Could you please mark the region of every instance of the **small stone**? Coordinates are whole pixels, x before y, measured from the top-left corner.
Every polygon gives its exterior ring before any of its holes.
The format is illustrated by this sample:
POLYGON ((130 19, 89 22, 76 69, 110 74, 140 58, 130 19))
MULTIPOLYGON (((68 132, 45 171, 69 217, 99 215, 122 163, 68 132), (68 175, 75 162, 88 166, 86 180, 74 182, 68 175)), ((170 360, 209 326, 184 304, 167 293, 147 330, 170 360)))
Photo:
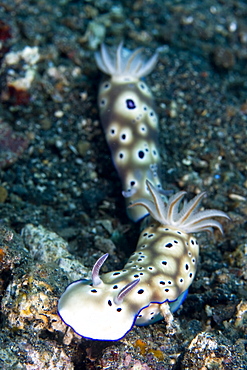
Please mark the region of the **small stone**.
POLYGON ((88 141, 84 141, 80 140, 79 141, 77 145, 77 148, 78 152, 82 157, 85 156, 90 147, 90 143, 88 141))
POLYGON ((241 301, 237 307, 236 319, 235 324, 236 327, 240 327, 245 328, 246 334, 247 332, 247 301, 241 301))
POLYGON ((55 117, 59 118, 63 117, 64 113, 63 111, 59 110, 60 111, 56 111, 54 114, 55 117))
POLYGON ((233 68, 236 62, 236 59, 234 54, 231 49, 220 47, 216 47, 213 54, 213 61, 216 67, 228 70, 233 68))
POLYGON ((40 123, 43 130, 45 130, 45 131, 50 129, 52 125, 51 120, 46 118, 44 119, 40 122, 40 123))
POLYGON ((102 251, 106 253, 113 254, 115 253, 116 247, 114 243, 109 239, 107 239, 103 237, 99 236, 95 236, 95 247, 102 251))
POLYGON ((236 201, 246 201, 246 198, 242 196, 237 194, 231 193, 230 195, 229 193, 229 198, 236 201))
POLYGON ((180 368, 183 370, 212 369, 235 369, 243 369, 242 365, 243 363, 240 356, 236 352, 234 347, 230 345, 229 341, 226 337, 221 334, 215 334, 207 332, 201 332, 192 340, 182 359, 180 368), (230 365, 226 367, 222 367, 221 364, 227 364, 230 365), (205 368, 205 363, 207 365, 205 368))
POLYGON ((99 21, 94 20, 90 22, 89 22, 83 42, 84 41, 86 41, 88 46, 90 50, 96 50, 98 47, 103 41, 105 37, 106 30, 105 25, 99 22, 99 21))
POLYGON ((12 130, 11 126, 4 122, 0 122, 0 168, 5 168, 11 165, 17 161, 17 160, 22 154, 27 147, 29 142, 28 138, 21 133, 17 133, 12 130))
POLYGON ((4 203, 8 196, 8 193, 5 187, 1 186, 0 187, 0 203, 4 203))
POLYGON ((110 235, 112 235, 113 231, 112 223, 111 221, 106 219, 107 220, 100 220, 96 221, 96 224, 100 224, 107 230, 110 235))

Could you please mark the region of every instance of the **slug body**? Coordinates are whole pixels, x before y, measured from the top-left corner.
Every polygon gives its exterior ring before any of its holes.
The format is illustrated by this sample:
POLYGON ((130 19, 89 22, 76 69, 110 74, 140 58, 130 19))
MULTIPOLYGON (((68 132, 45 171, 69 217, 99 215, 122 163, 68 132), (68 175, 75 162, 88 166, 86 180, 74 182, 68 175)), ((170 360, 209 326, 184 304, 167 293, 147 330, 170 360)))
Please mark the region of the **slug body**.
POLYGON ((184 300, 195 275, 198 260, 199 246, 192 233, 211 230, 217 227, 222 233, 222 225, 214 217, 229 218, 225 213, 217 210, 197 211, 205 192, 198 195, 188 203, 181 203, 186 192, 180 192, 170 197, 166 204, 160 194, 162 190, 158 174, 159 156, 157 145, 158 121, 153 105, 151 92, 141 78, 151 72, 157 61, 157 54, 147 61, 143 60, 140 48, 131 53, 123 48, 120 43, 114 56, 102 45, 101 52, 96 54, 97 66, 110 77, 100 85, 99 102, 101 120, 112 155, 113 161, 121 179, 129 215, 132 220, 137 221, 149 214, 152 220, 141 233, 136 250, 131 256, 122 270, 109 272, 100 276, 99 272, 108 255, 101 256, 93 267, 91 279, 85 279, 71 283, 59 299, 58 312, 65 323, 81 336, 96 340, 120 340, 135 325, 146 325, 161 319, 167 314, 167 305, 173 313, 184 300))
MULTIPOLYGON (((140 48, 131 53, 122 47, 122 42, 117 49, 116 55, 112 55, 103 44, 100 52, 95 55, 97 66, 105 73, 111 77, 101 83, 99 91, 98 100, 101 121, 111 153, 114 164, 122 181, 123 195, 126 199, 126 206, 130 205, 136 200, 143 197, 148 198, 149 194, 145 183, 148 178, 156 187, 161 189, 161 183, 158 174, 158 167, 160 159, 158 149, 158 118, 154 108, 154 103, 151 92, 145 83, 140 79, 152 71, 157 61, 157 53, 147 61, 143 60, 140 48)), ((128 209, 128 215, 133 221, 137 221, 148 214, 147 210, 142 206, 138 206, 133 209, 128 209)))
POLYGON ((186 296, 187 291, 195 276, 199 249, 196 239, 189 234, 193 232, 210 231, 214 228, 218 228, 222 233, 222 225, 212 217, 228 217, 223 211, 211 210, 197 211, 204 193, 197 196, 189 202, 184 204, 179 212, 180 205, 185 192, 180 192, 172 196, 165 205, 156 187, 147 181, 146 186, 149 192, 149 199, 138 199, 131 207, 143 206, 153 218, 151 225, 141 232, 136 251, 132 255, 122 270, 107 273, 99 277, 100 269, 108 255, 102 256, 95 264, 92 271, 92 279, 78 281, 70 284, 63 294, 59 302, 58 311, 63 320, 81 336, 97 340, 119 340, 131 329, 134 324, 145 325, 157 321, 163 317, 162 306, 168 303, 172 312, 176 310, 186 296))

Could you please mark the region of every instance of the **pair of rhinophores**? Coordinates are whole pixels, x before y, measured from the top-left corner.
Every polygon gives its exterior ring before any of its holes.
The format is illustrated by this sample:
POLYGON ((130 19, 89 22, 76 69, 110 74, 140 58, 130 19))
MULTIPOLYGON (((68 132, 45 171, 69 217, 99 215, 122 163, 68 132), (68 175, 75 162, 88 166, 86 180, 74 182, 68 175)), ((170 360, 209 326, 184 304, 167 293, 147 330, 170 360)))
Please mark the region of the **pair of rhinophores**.
POLYGON ((181 191, 171 196, 167 202, 163 201, 161 183, 158 173, 159 155, 157 146, 158 126, 158 119, 153 107, 152 94, 142 78, 152 71, 157 61, 157 52, 147 61, 143 58, 141 48, 131 52, 123 48, 121 42, 115 54, 103 44, 100 52, 96 53, 96 62, 100 70, 110 77, 100 84, 98 101, 103 128, 111 151, 113 161, 121 179, 129 217, 136 222, 150 214, 151 222, 141 233, 136 250, 130 257, 123 269, 99 275, 100 269, 109 254, 103 255, 93 266, 91 279, 84 279, 70 284, 59 300, 58 311, 62 319, 81 336, 97 340, 119 340, 135 325, 146 325, 161 319, 168 301, 171 312, 175 311, 183 301, 194 278, 198 261, 199 246, 197 241, 191 234, 196 232, 211 231, 215 228, 223 232, 221 224, 214 217, 230 218, 223 212, 218 210, 199 210, 200 203, 205 193, 201 193, 187 203, 182 203, 185 193, 181 191))

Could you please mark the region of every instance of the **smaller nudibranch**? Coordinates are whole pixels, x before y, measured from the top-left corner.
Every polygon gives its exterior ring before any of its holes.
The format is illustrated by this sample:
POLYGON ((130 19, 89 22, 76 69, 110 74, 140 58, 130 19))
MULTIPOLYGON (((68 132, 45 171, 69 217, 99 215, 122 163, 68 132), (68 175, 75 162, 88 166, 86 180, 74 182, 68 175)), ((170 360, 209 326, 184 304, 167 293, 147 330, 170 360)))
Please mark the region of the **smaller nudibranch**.
MULTIPOLYGON (((158 56, 156 52, 147 62, 143 57, 141 48, 131 52, 123 47, 121 42, 118 47, 115 55, 102 44, 100 52, 96 53, 95 57, 97 65, 101 71, 110 76, 110 78, 101 83, 99 91, 98 100, 101 121, 111 153, 114 164, 122 181, 123 195, 125 197, 127 206, 133 203, 137 199, 150 196, 145 183, 146 179, 150 180, 156 187, 161 189, 161 183, 158 173, 158 166, 160 159, 158 148, 158 118, 154 108, 154 102, 151 92, 144 81, 140 79, 152 71, 157 62, 158 56)), ((138 206, 127 210, 129 216, 133 221, 137 221, 148 214, 147 210, 142 206, 138 206)))
POLYGON ((59 300, 58 311, 65 323, 73 328, 79 335, 96 340, 119 340, 135 325, 145 325, 155 322, 163 317, 165 305, 169 304, 171 312, 175 311, 185 298, 189 287, 194 278, 198 261, 199 246, 195 238, 189 234, 194 232, 211 231, 215 228, 223 232, 221 224, 212 218, 217 217, 229 218, 224 212, 216 210, 208 210, 198 211, 202 199, 205 193, 200 194, 180 208, 185 192, 180 192, 170 197, 169 201, 165 205, 158 191, 148 180, 147 185, 152 201, 148 199, 141 199, 135 202, 131 207, 140 205, 147 209, 153 219, 150 225, 141 232, 136 251, 130 257, 123 270, 109 272, 99 277, 100 269, 109 254, 102 256, 95 264, 92 271, 92 278, 88 280, 80 280, 69 285, 59 300))

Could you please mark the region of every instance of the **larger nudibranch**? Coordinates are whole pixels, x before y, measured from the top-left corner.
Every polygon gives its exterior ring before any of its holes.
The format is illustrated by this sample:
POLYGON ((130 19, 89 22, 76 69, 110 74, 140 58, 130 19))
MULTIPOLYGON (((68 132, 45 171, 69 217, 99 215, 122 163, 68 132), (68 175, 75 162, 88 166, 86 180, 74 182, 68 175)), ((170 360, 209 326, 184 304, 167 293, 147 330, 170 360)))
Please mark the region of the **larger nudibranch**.
MULTIPOLYGON (((158 119, 154 109, 154 104, 151 92, 145 83, 141 79, 153 70, 156 64, 158 55, 156 53, 147 61, 143 59, 141 48, 131 52, 123 47, 121 42, 118 47, 115 55, 102 44, 100 52, 95 54, 96 61, 98 68, 111 77, 100 85, 98 100, 101 120, 105 133, 107 141, 111 151, 113 161, 122 182, 123 194, 126 199, 127 206, 131 204, 136 200, 140 198, 149 198, 149 193, 145 184, 146 179, 150 180, 157 188, 161 188, 161 183, 158 174, 159 153, 158 150, 158 119)), ((132 220, 137 221, 148 214, 147 210, 141 205, 127 211, 132 220)))
POLYGON ((199 246, 195 238, 189 234, 194 232, 209 231, 216 228, 223 232, 221 224, 212 218, 217 217, 229 218, 223 211, 211 210, 198 211, 198 207, 205 193, 201 193, 189 202, 184 204, 179 212, 180 204, 186 192, 180 192, 172 196, 166 206, 158 191, 148 180, 147 185, 152 200, 141 199, 134 203, 131 207, 140 205, 146 208, 154 220, 141 234, 138 243, 136 252, 131 255, 123 270, 110 272, 99 277, 99 271, 108 255, 102 256, 93 267, 91 280, 83 280, 72 283, 65 291, 60 299, 58 308, 60 317, 81 336, 97 340, 117 340, 121 338, 131 329, 134 324, 141 325, 152 323, 162 318, 163 305, 169 303, 172 313, 176 310, 184 299, 196 273, 199 246))

